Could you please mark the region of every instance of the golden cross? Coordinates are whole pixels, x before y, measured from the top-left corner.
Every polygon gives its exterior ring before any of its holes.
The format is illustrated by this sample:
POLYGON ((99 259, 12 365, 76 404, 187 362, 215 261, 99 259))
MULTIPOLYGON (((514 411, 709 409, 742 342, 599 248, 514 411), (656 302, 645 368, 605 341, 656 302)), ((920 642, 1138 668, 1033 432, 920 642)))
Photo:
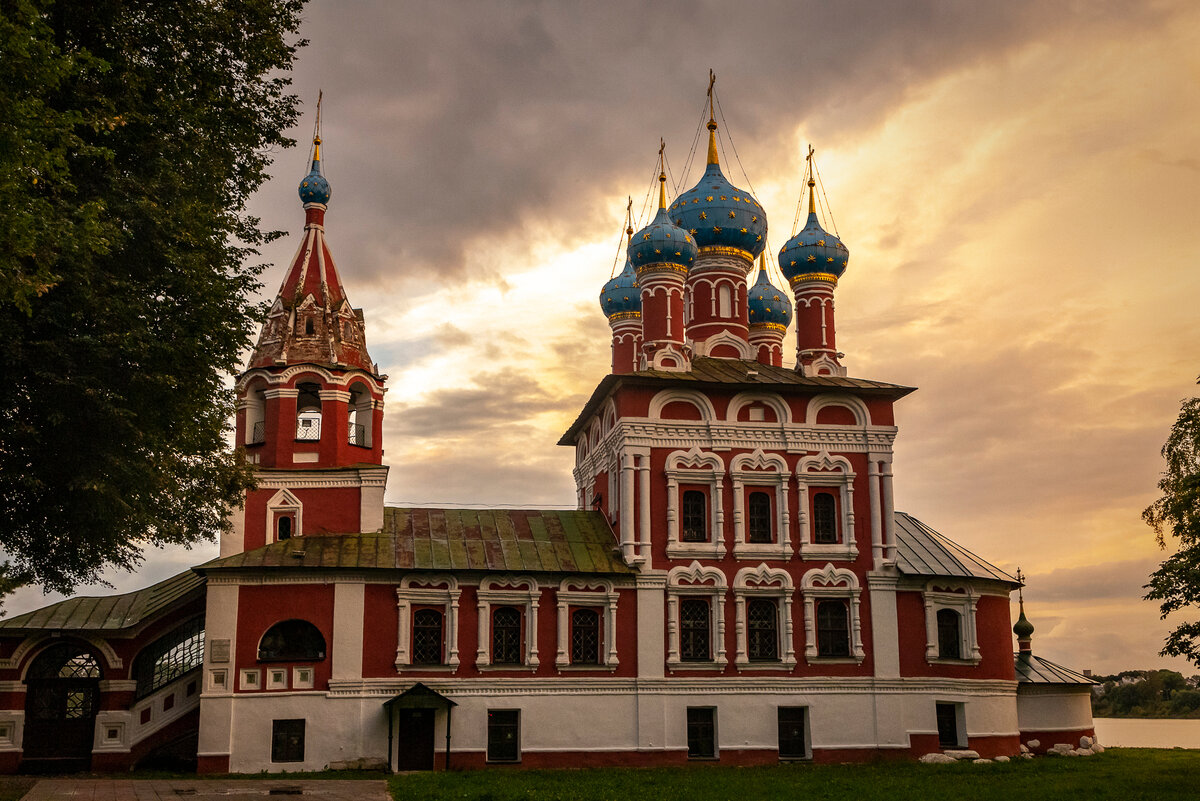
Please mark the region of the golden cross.
POLYGON ((713 99, 715 79, 715 72, 710 68, 709 73, 709 83, 707 92, 710 109, 710 121, 715 121, 713 105, 713 99))

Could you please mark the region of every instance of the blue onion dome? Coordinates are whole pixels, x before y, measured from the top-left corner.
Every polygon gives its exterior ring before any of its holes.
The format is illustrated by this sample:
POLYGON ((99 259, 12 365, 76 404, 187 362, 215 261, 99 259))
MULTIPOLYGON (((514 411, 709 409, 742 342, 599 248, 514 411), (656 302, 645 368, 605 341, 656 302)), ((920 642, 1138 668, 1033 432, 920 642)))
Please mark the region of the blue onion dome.
POLYGON ((804 229, 787 241, 779 253, 779 265, 785 277, 793 283, 806 277, 836 281, 845 271, 848 261, 848 250, 838 237, 825 231, 821 226, 816 213, 813 194, 815 182, 809 179, 810 200, 808 217, 804 229))
POLYGON ((632 236, 628 251, 628 259, 639 273, 648 265, 669 265, 684 273, 693 262, 697 253, 696 241, 685 231, 671 222, 666 209, 665 188, 666 174, 660 171, 660 203, 658 212, 650 224, 632 236))
POLYGON ((710 137, 707 168, 698 184, 680 196, 670 208, 671 220, 694 236, 701 252, 711 249, 730 248, 753 260, 764 250, 766 244, 767 222, 765 213, 758 201, 747 192, 732 185, 723 175, 718 160, 715 137, 717 127, 715 121, 710 119, 709 126, 710 137))
POLYGON ((605 315, 611 320, 619 316, 624 317, 641 316, 641 302, 640 291, 632 263, 627 261, 623 271, 603 285, 600 295, 600 305, 605 315))
POLYGON ((768 278, 764 263, 760 268, 757 280, 750 288, 748 299, 749 323, 751 327, 758 325, 778 325, 785 329, 792 319, 792 304, 784 292, 773 285, 768 278))
POLYGON ((298 189, 300 199, 306 204, 315 203, 327 205, 331 195, 331 188, 329 183, 320 171, 320 154, 319 147, 321 140, 319 136, 314 138, 314 156, 310 173, 303 179, 298 189))

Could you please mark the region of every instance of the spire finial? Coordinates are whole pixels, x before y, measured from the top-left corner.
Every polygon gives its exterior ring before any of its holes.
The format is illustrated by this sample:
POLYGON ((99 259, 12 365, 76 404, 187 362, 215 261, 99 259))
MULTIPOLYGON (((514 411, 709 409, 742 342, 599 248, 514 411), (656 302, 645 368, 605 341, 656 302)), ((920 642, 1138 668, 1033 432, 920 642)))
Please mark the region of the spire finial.
POLYGON ((808 147, 808 152, 806 157, 808 178, 807 184, 809 188, 810 197, 809 208, 809 214, 815 213, 815 184, 813 164, 814 149, 810 144, 808 147))
POLYGON ((313 161, 317 164, 320 160, 320 146, 321 142, 320 131, 321 106, 323 95, 323 90, 319 90, 318 99, 316 106, 316 116, 314 128, 314 136, 313 140, 314 150, 313 161))
POLYGON ((665 165, 665 140, 660 137, 660 147, 659 151, 660 171, 659 179, 660 185, 660 210, 666 209, 666 193, 665 186, 666 182, 665 165))
POLYGON ((627 239, 627 247, 629 243, 631 243, 634 230, 632 224, 632 200, 631 196, 627 196, 627 214, 625 231, 627 239))
POLYGON ((710 117, 707 127, 709 131, 708 164, 719 164, 719 160, 717 152, 716 139, 717 124, 715 120, 714 95, 715 74, 711 68, 709 74, 709 83, 707 93, 710 117))

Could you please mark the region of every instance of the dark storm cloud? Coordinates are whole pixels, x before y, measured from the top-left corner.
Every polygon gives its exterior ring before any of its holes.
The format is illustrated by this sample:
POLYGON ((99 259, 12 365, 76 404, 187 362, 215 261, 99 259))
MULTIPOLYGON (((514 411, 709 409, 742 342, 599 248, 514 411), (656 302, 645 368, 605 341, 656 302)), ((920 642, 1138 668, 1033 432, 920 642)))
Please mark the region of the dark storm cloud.
MULTIPOLYGON (((1015 46, 1123 17, 1124 4, 1049 4, 1027 0, 998 4, 926 2, 758 3, 531 2, 461 3, 330 2, 315 0, 302 33, 312 41, 301 55, 294 87, 309 104, 298 136, 305 146, 318 87, 325 89, 325 164, 334 189, 329 220, 340 265, 357 283, 400 278, 501 281, 500 268, 489 262, 487 243, 537 230, 567 244, 619 225, 620 210, 598 207, 601 195, 642 193, 660 134, 669 139, 668 155, 678 176, 701 114, 707 69, 717 70, 719 96, 752 182, 781 161, 800 120, 821 140, 872 124, 929 80, 999 56, 1015 46)), ((269 224, 294 230, 297 204, 290 181, 277 180, 257 199, 269 224)), ((304 157, 293 151, 283 154, 275 172, 281 179, 304 174, 304 157)), ((1141 6, 1135 21, 1147 25, 1154 12, 1141 6)), ((290 254, 271 251, 266 256, 283 260, 290 254)))
POLYGON ((399 421, 398 434, 426 438, 472 436, 500 426, 510 435, 515 421, 525 420, 539 413, 573 407, 582 403, 582 398, 561 396, 550 392, 537 382, 536 378, 519 371, 500 371, 489 373, 478 373, 469 379, 471 385, 434 391, 422 405, 401 406, 393 417, 399 421))

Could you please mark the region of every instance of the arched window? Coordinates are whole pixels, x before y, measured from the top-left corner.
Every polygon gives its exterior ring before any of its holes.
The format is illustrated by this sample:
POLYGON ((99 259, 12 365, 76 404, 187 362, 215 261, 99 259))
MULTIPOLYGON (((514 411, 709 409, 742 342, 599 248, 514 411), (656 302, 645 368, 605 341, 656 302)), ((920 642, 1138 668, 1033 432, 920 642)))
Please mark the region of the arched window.
POLYGON ((577 609, 571 615, 571 664, 599 665, 600 661, 600 614, 594 609, 577 609))
POLYGON ((443 616, 440 610, 426 608, 417 610, 413 615, 412 664, 443 664, 442 652, 443 634, 443 616))
POLYGON ((265 395, 263 389, 252 389, 246 392, 245 427, 245 445, 255 445, 265 442, 265 395))
POLYGON ((747 605, 747 656, 752 661, 777 661, 779 657, 778 642, 778 608, 774 600, 760 599, 751 599, 747 605))
POLYGON ((732 304, 730 287, 726 284, 721 284, 718 291, 719 316, 723 318, 728 318, 732 317, 732 304))
POLYGON ((314 335, 314 322, 311 317, 306 319, 305 326, 305 334, 309 336, 314 335))
POLYGON ((962 659, 961 644, 961 635, 960 616, 957 611, 950 609, 939 609, 936 616, 937 620, 938 644, 939 658, 946 659, 962 659))
POLYGON ((195 618, 159 638, 142 650, 134 660, 133 677, 137 682, 136 698, 140 698, 150 694, 202 665, 204 642, 204 618, 195 618))
POLYGON ((494 608, 492 615, 492 664, 521 664, 521 611, 514 607, 505 606, 494 608))
POLYGON ((819 657, 850 657, 849 614, 846 602, 841 600, 821 600, 816 605, 818 653, 819 657))
POLYGON ((65 643, 53 646, 40 654, 30 667, 26 680, 55 679, 98 679, 102 677, 100 666, 94 656, 79 646, 71 643, 65 643))
POLYGON ((680 657, 682 661, 710 661, 710 623, 709 604, 707 600, 691 598, 680 601, 680 657))
POLYGON ((348 444, 364 447, 371 447, 371 432, 373 402, 370 394, 362 383, 356 383, 350 387, 350 397, 348 405, 348 444))
POLYGON ((321 401, 319 393, 320 389, 318 385, 313 383, 298 384, 296 439, 302 441, 315 441, 320 439, 321 427, 321 401))
POLYGON ((771 501, 768 493, 759 491, 750 492, 747 505, 748 523, 748 542, 753 543, 772 543, 771 518, 771 501))
POLYGON ((814 493, 813 502, 813 520, 814 542, 820 544, 834 544, 838 542, 838 537, 836 515, 836 502, 832 494, 825 492, 814 493))
POLYGON ((277 540, 282 541, 290 538, 292 534, 292 518, 285 516, 280 516, 277 522, 277 540))
POLYGON ((706 515, 707 496, 702 491, 694 490, 683 491, 682 504, 682 542, 706 542, 708 538, 706 515))
POLYGON ((306 620, 290 619, 273 625, 262 637, 258 651, 258 660, 263 661, 319 661, 326 658, 326 641, 316 626, 306 620))

